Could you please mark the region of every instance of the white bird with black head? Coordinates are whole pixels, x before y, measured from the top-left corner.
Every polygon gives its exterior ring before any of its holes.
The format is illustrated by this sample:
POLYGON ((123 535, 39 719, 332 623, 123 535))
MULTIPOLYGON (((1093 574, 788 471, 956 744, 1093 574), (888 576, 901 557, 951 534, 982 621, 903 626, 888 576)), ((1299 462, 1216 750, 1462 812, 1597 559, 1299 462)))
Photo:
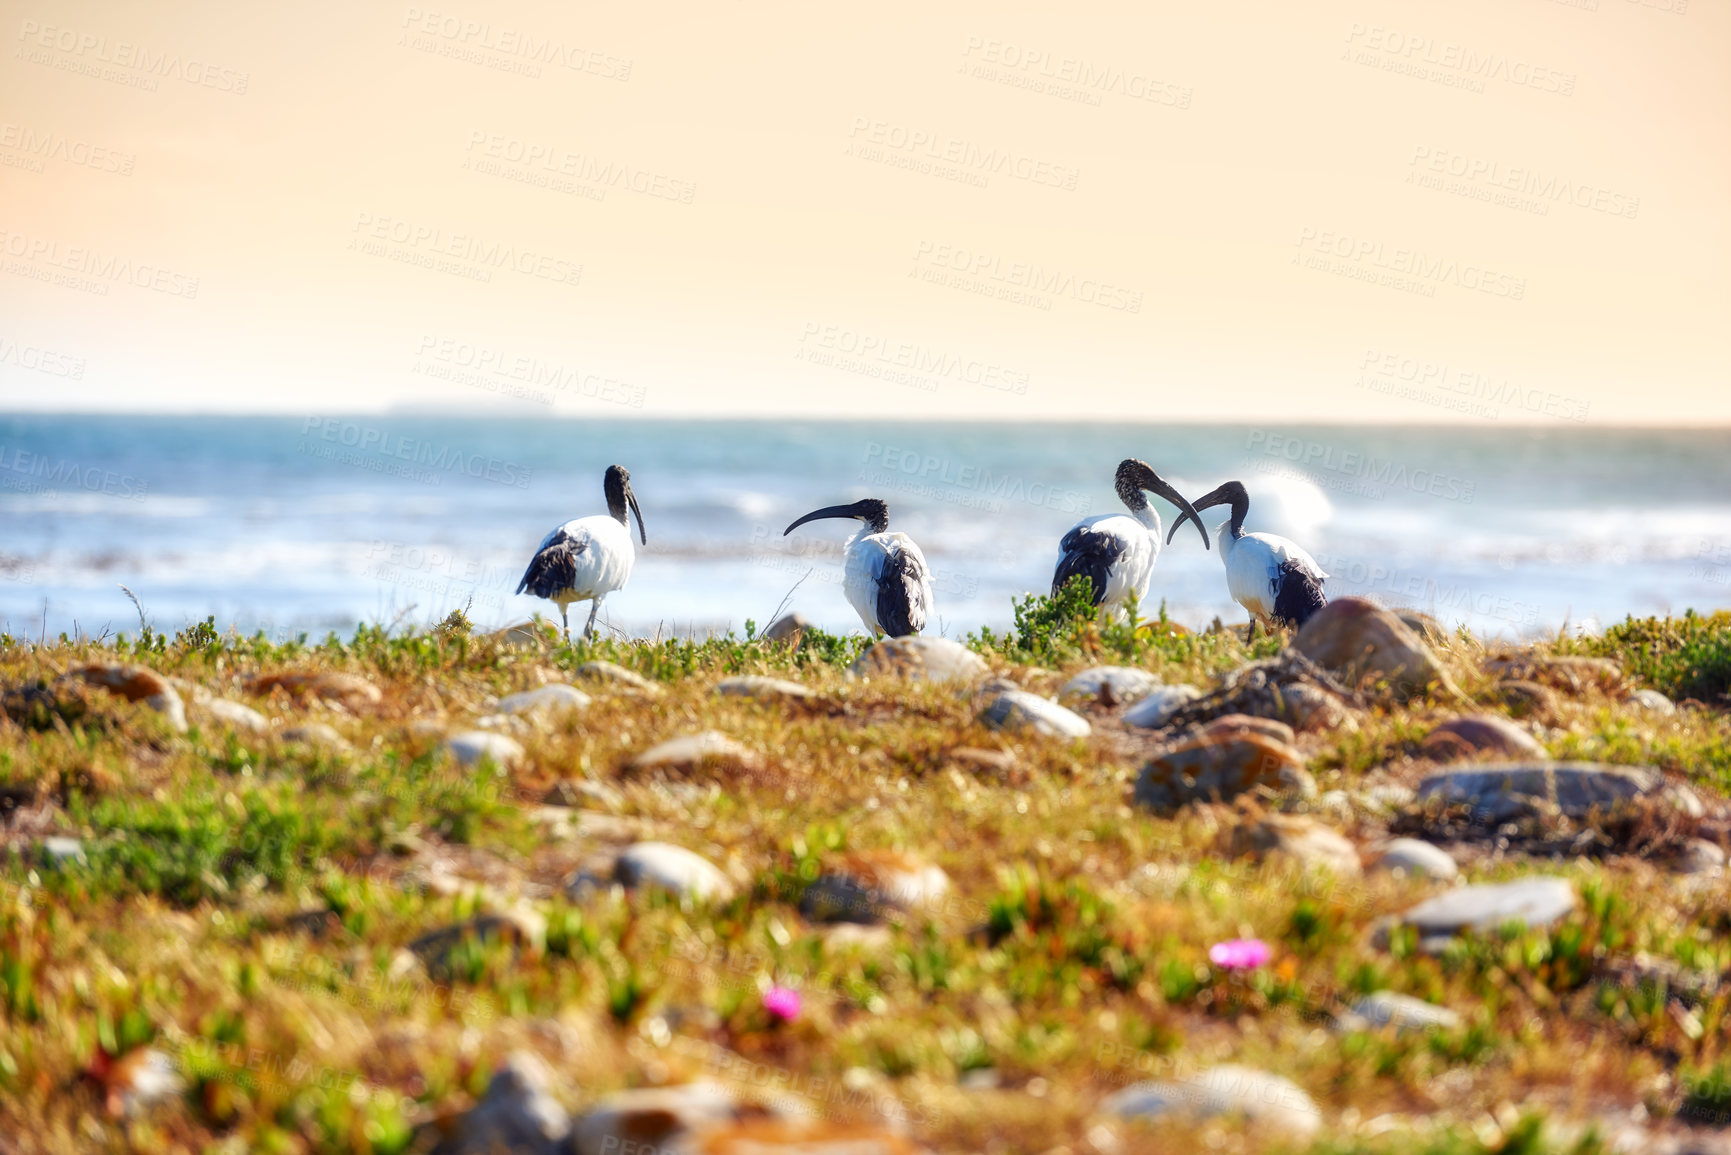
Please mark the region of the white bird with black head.
POLYGON ((1052 582, 1053 597, 1078 574, 1090 580, 1094 606, 1117 614, 1133 595, 1140 605, 1146 601, 1153 572, 1162 544, 1162 524, 1143 491, 1152 492, 1173 504, 1181 512, 1172 528, 1173 535, 1186 520, 1194 521, 1207 549, 1210 541, 1194 507, 1145 462, 1127 458, 1117 466, 1114 488, 1130 514, 1103 514, 1081 520, 1061 538, 1060 551, 1052 582))
POLYGON ((918 545, 904 533, 888 531, 888 506, 880 499, 868 498, 846 505, 826 507, 804 515, 788 526, 783 536, 809 521, 831 518, 858 519, 863 525, 845 546, 844 593, 871 634, 897 637, 918 634, 930 619, 934 602, 930 570, 918 545))
POLYGON ((1309 553, 1285 537, 1264 533, 1245 533, 1242 526, 1249 509, 1249 497, 1241 481, 1227 481, 1194 503, 1197 510, 1230 504, 1232 517, 1216 529, 1232 598, 1252 615, 1251 634, 1258 622, 1266 626, 1299 627, 1328 602, 1323 590, 1327 575, 1309 553))
POLYGON ((609 514, 578 518, 562 524, 544 538, 524 574, 516 593, 528 593, 558 603, 566 637, 569 641, 568 607, 571 603, 590 599, 592 607, 583 636, 592 637, 597 614, 606 595, 624 589, 635 562, 627 512, 635 514, 643 544, 648 543, 640 510, 630 484, 630 475, 622 465, 610 465, 604 474, 604 488, 609 514))

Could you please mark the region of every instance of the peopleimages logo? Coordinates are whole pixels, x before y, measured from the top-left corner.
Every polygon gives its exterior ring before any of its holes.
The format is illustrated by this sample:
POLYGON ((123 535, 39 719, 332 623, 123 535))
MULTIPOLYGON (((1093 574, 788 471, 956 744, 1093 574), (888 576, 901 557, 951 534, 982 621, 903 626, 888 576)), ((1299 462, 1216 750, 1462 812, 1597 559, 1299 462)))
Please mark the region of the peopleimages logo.
POLYGON ((155 80, 165 78, 179 79, 189 84, 241 95, 246 93, 251 74, 181 56, 178 52, 160 51, 123 41, 110 41, 108 37, 68 28, 42 24, 33 20, 22 20, 18 37, 28 49, 45 49, 59 52, 90 68, 100 65, 110 65, 142 74, 136 80, 148 80, 153 90, 155 80))
POLYGON ((441 471, 526 489, 533 473, 531 468, 477 453, 472 454, 456 448, 332 418, 307 417, 303 424, 301 452, 381 472, 397 473, 438 484, 441 471), (328 443, 321 447, 316 441, 328 443))
MULTIPOLYGON (((1470 504, 1475 496, 1476 482, 1424 468, 1410 469, 1403 463, 1296 437, 1291 437, 1254 429, 1247 437, 1246 450, 1259 450, 1267 457, 1287 461, 1303 470, 1322 470, 1368 486, 1427 494, 1470 504)), ((1380 489, 1364 489, 1366 496, 1381 497, 1380 489)), ((1320 475, 1309 479, 1321 483, 1320 475)))

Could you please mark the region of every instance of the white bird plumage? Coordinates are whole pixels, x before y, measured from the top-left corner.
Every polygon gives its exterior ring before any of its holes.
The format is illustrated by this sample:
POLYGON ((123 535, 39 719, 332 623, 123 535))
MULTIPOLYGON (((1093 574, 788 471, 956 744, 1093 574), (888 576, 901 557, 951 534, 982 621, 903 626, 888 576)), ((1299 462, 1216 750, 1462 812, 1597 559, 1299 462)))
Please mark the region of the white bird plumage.
POLYGON ((604 474, 604 489, 610 513, 571 519, 544 537, 516 589, 554 602, 559 606, 565 634, 569 638, 568 607, 573 602, 591 600, 592 608, 583 636, 591 637, 599 610, 607 594, 624 589, 634 566, 635 550, 627 517, 627 509, 637 517, 639 533, 646 545, 646 536, 627 470, 615 464, 604 474))
POLYGON ((1245 533, 1241 527, 1248 510, 1248 495, 1241 482, 1227 482, 1194 503, 1199 510, 1230 503, 1233 516, 1216 529, 1230 594, 1257 622, 1267 626, 1300 626, 1327 602, 1322 587, 1328 576, 1309 553, 1288 539, 1271 533, 1245 533))
POLYGON ((903 532, 888 530, 888 507, 880 500, 867 498, 848 506, 826 507, 806 515, 789 525, 783 536, 808 521, 826 518, 856 518, 864 523, 844 548, 844 594, 870 632, 897 637, 920 633, 931 618, 934 602, 930 568, 917 544, 903 532))
POLYGON ((1086 576, 1092 584, 1094 605, 1113 614, 1121 613, 1132 595, 1139 604, 1145 604, 1162 544, 1162 522, 1142 491, 1149 490, 1173 503, 1181 512, 1172 532, 1187 519, 1194 520, 1207 548, 1209 544, 1207 533, 1189 502, 1142 461, 1127 458, 1116 468, 1115 489, 1130 512, 1095 515, 1077 522, 1061 540, 1051 588, 1054 597, 1074 576, 1086 576))

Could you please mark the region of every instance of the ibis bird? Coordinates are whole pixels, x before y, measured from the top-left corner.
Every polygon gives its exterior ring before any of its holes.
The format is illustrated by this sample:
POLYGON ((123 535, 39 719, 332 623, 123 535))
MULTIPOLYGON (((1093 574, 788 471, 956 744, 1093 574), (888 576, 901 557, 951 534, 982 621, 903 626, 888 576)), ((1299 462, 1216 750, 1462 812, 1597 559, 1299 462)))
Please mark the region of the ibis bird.
POLYGON ((625 588, 633 567, 635 553, 629 529, 627 510, 635 514, 643 544, 648 543, 640 510, 630 484, 630 475, 622 465, 610 465, 604 475, 604 490, 609 514, 584 517, 566 522, 545 536, 525 571, 516 593, 526 592, 559 604, 565 636, 569 641, 568 608, 570 603, 590 599, 592 606, 583 637, 591 637, 602 601, 608 594, 625 588))
POLYGON ((1207 549, 1210 541, 1195 508, 1145 462, 1127 458, 1116 467, 1115 488, 1130 514, 1105 514, 1083 519, 1070 529, 1061 540, 1059 557, 1052 580, 1053 597, 1077 574, 1090 579, 1094 606, 1117 613, 1133 595, 1140 604, 1148 595, 1155 563, 1162 545, 1162 525, 1158 514, 1150 505, 1144 491, 1152 492, 1178 507, 1180 513, 1172 528, 1173 535, 1186 520, 1194 521, 1207 549))
POLYGON ((783 536, 812 520, 840 518, 861 520, 862 526, 845 547, 844 593, 871 634, 895 637, 919 634, 931 616, 934 601, 930 569, 916 543, 903 533, 888 531, 888 506, 881 499, 867 498, 848 505, 827 506, 802 516, 787 527, 783 536))
POLYGON ((1263 533, 1244 533, 1242 526, 1249 509, 1249 496, 1241 481, 1227 481, 1194 503, 1197 511, 1224 504, 1231 507, 1231 518, 1216 529, 1230 595, 1253 616, 1249 632, 1253 634, 1256 625, 1299 627, 1327 603, 1323 588, 1327 576, 1310 554, 1285 537, 1263 533))

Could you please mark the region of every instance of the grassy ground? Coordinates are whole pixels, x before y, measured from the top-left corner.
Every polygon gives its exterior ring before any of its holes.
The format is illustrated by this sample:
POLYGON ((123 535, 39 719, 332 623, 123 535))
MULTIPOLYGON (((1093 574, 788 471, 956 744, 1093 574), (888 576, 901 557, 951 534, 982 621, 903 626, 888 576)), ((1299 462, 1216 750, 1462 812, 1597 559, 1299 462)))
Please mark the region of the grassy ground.
MULTIPOLYGON (((1400 934, 1377 950, 1371 924, 1434 893, 1434 885, 1382 875, 1339 881, 1218 858, 1212 847, 1231 809, 1201 805, 1164 819, 1130 807, 1129 784, 1149 743, 1094 706, 1095 737, 1077 743, 991 732, 953 689, 844 676, 862 640, 809 635, 798 649, 754 640, 522 647, 468 634, 459 620, 426 635, 275 645, 193 629, 176 636, 38 648, 0 640, 0 688, 13 692, 0 739, 0 1145, 32 1150, 407 1151, 418 1125, 470 1106, 506 1053, 527 1047, 548 1058, 574 1111, 621 1087, 704 1076, 786 1089, 861 1119, 896 1113, 934 1151, 1157 1151, 1185 1141, 1173 1128, 1101 1130, 1095 1104, 1124 1085, 1233 1061, 1291 1077, 1323 1107, 1325 1152, 1596 1150, 1616 1118, 1661 1130, 1723 1118, 1731 1103, 1727 1008, 1731 921, 1723 877, 1682 879, 1647 857, 1533 859, 1483 846, 1459 848, 1473 882, 1552 872, 1575 881, 1584 903, 1552 928, 1468 939, 1433 957, 1400 934), (851 851, 910 851, 944 867, 956 885, 952 902, 893 924, 883 942, 838 943, 797 913, 802 882, 851 851), (494 697, 556 680, 601 657, 660 682, 661 696, 588 684, 596 702, 523 737, 529 757, 512 772, 458 770, 439 749, 440 731, 466 729, 494 697), (696 849, 741 884, 732 902, 699 908, 654 894, 566 901, 563 880, 630 841, 655 838, 696 849), (179 735, 153 710, 95 688, 19 696, 89 662, 141 664, 180 681, 193 725, 179 735), (657 740, 717 728, 764 755, 756 767, 667 782, 628 773, 627 761, 657 740), (1416 995, 1460 1012, 1460 1029, 1404 1034, 1329 1030, 1344 1004, 1379 988, 1416 995), (417 937, 520 898, 545 917, 545 933, 470 935, 431 968, 403 961, 417 937), (377 685, 382 699, 354 710, 249 690, 253 676, 285 670, 351 672, 377 685), (127 1115, 105 1099, 121 1065, 153 1046, 186 1078, 182 1094, 127 1115), (789 676, 820 692, 815 704, 773 704, 712 694, 734 672, 789 676), (195 708, 191 686, 250 704, 274 720, 271 736, 235 733, 195 708), (1272 943, 1272 963, 1244 978, 1209 966, 1209 944, 1241 935, 1272 943), (281 741, 281 727, 326 721, 347 741, 334 750, 281 741), (772 981, 804 995, 796 1022, 772 1022, 759 997, 772 981), (1616 976, 1639 953, 1677 968, 1669 989, 1616 976), (48 834, 81 838, 83 859, 52 864, 37 845, 48 834), (1015 764, 992 767, 954 755, 958 746, 1012 751, 1015 764)), ((1718 799, 1731 785, 1731 619, 1644 621, 1539 649, 1617 658, 1627 681, 1563 694, 1535 731, 1553 756, 1658 765, 1718 799), (1624 698, 1637 685, 1701 703, 1670 717, 1635 710, 1624 698)), ((1283 641, 1098 625, 1042 600, 1019 608, 1017 630, 972 641, 999 674, 1048 695, 1073 671, 1107 660, 1202 685, 1283 641)), ((1355 730, 1300 736, 1325 798, 1325 820, 1363 845, 1384 834, 1390 817, 1362 798, 1370 785, 1413 781, 1428 728, 1466 707, 1420 699, 1363 713, 1355 730)), ((1436 645, 1457 686, 1482 709, 1498 710, 1480 643, 1459 633, 1436 645)), ((1215 1124, 1195 1140, 1218 1150, 1262 1150, 1280 1139, 1215 1124)))

